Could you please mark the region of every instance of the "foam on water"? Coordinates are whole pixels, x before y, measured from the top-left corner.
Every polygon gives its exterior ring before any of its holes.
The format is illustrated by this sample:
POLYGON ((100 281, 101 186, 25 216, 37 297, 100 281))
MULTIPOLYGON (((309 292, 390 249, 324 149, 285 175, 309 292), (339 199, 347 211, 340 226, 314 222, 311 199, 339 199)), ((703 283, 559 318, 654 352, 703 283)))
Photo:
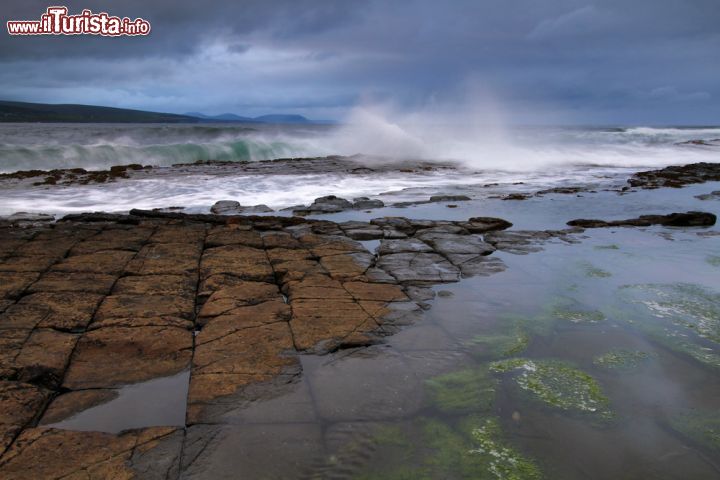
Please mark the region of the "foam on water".
POLYGON ((251 161, 280 158, 363 154, 377 157, 386 163, 398 160, 458 161, 474 169, 523 172, 553 167, 586 166, 649 167, 700 161, 717 161, 720 156, 720 146, 676 145, 681 142, 697 139, 712 140, 720 138, 720 128, 653 128, 649 127, 617 128, 504 127, 495 114, 470 111, 448 113, 436 112, 393 113, 377 108, 365 107, 354 110, 341 126, 313 125, 289 126, 226 124, 197 125, 151 124, 0 124, 0 173, 21 170, 81 167, 88 169, 106 169, 111 166, 133 163, 161 166, 205 160, 232 161, 251 161))

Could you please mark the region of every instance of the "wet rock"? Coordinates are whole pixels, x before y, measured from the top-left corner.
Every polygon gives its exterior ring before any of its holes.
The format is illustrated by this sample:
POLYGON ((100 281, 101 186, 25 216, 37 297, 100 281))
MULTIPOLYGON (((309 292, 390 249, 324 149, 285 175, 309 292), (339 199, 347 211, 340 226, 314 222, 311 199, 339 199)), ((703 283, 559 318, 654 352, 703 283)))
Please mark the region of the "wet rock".
POLYGON ((52 215, 37 213, 22 212, 18 212, 11 215, 3 217, 0 217, 0 220, 4 221, 12 225, 25 225, 48 222, 52 222, 56 218, 52 215))
POLYGON ((157 427, 128 431, 118 435, 96 432, 80 432, 39 427, 24 430, 13 445, 0 460, 0 476, 6 480, 66 478, 82 478, 91 480, 144 478, 161 480, 177 471, 183 434, 181 430, 168 427, 157 427))
POLYGON ((702 162, 680 166, 671 166, 661 169, 635 173, 627 182, 633 187, 640 187, 646 189, 651 189, 663 187, 670 187, 679 188, 686 185, 706 182, 711 181, 720 181, 720 163, 710 163, 702 162))
POLYGON ((484 233, 492 231, 503 230, 512 227, 513 224, 503 219, 491 217, 472 217, 466 223, 465 221, 458 224, 471 233, 484 233))
POLYGON ((448 260, 461 270, 463 277, 482 276, 488 276, 505 271, 507 268, 506 264, 499 258, 491 256, 468 254, 447 254, 448 260))
POLYGON ((429 202, 433 203, 440 202, 449 202, 466 201, 470 201, 471 199, 470 197, 463 195, 438 195, 430 197, 429 202))
POLYGON ((372 200, 367 197, 359 197, 353 199, 353 208, 359 210, 366 210, 385 207, 385 203, 380 200, 372 200))
POLYGON ((530 194, 518 193, 511 193, 513 194, 508 194, 502 197, 501 196, 501 200, 526 200, 532 197, 531 196, 530 194))
POLYGON ((637 218, 631 219, 611 221, 578 219, 567 222, 568 225, 577 227, 586 228, 625 227, 626 226, 645 226, 658 225, 680 227, 711 226, 715 224, 717 217, 713 213, 691 211, 684 213, 674 213, 666 215, 643 215, 637 218))
POLYGON ((435 253, 396 253, 381 256, 377 263, 378 267, 386 271, 400 282, 405 283, 435 283, 454 282, 459 280, 460 271, 445 258, 435 253))
POLYGON ((460 235, 440 233, 424 232, 417 235, 417 237, 431 246, 435 251, 440 253, 445 256, 452 254, 464 254, 487 255, 495 251, 495 247, 492 245, 483 241, 479 236, 469 235, 460 235))
POLYGON ((508 232, 490 232, 484 236, 485 241, 493 245, 496 249, 510 253, 517 254, 526 254, 542 250, 541 243, 550 239, 552 235, 546 232, 530 231, 510 231, 508 232))
POLYGON ((239 202, 230 200, 222 200, 217 202, 211 207, 210 211, 215 214, 232 214, 239 213, 238 210, 241 206, 239 202))
POLYGON ((263 204, 251 206, 242 206, 238 201, 222 200, 215 203, 210 210, 213 214, 226 215, 231 215, 253 213, 266 213, 273 212, 274 210, 263 204))
POLYGON ((424 252, 426 253, 434 251, 427 243, 417 239, 410 239, 404 240, 398 239, 400 240, 382 240, 377 250, 379 255, 386 255, 396 253, 420 253, 424 252))
POLYGON ((716 191, 712 191, 711 193, 705 194, 697 195, 694 197, 700 200, 715 200, 720 199, 720 190, 716 191))
POLYGON ((303 216, 307 215, 327 213, 335 213, 354 208, 353 204, 347 200, 333 195, 323 197, 319 197, 309 206, 301 209, 293 210, 294 214, 303 216))
POLYGON ((54 398, 44 413, 39 425, 45 426, 62 421, 78 413, 88 409, 108 402, 118 397, 118 391, 109 389, 90 389, 92 390, 71 391, 54 398))

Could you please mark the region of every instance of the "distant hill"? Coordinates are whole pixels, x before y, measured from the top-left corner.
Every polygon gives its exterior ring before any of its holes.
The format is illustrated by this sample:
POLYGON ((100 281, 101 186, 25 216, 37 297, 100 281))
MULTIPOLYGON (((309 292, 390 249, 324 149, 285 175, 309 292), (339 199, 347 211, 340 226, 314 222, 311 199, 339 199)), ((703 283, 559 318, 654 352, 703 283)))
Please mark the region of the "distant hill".
POLYGON ((260 123, 259 121, 250 117, 245 117, 230 113, 226 113, 212 116, 203 114, 198 112, 188 112, 183 115, 199 118, 203 120, 213 121, 228 122, 239 122, 256 123, 260 123))
POLYGON ((98 106, 67 104, 46 104, 6 101, 0 100, 0 122, 67 122, 90 123, 197 123, 201 121, 199 118, 191 116, 98 106))
POLYGON ((315 123, 333 123, 325 121, 312 121, 301 115, 287 114, 275 114, 256 117, 245 117, 230 113, 211 116, 196 112, 192 112, 181 115, 101 106, 70 104, 48 104, 8 101, 0 100, 0 122, 39 122, 62 123, 217 123, 221 122, 242 123, 310 124, 315 123))

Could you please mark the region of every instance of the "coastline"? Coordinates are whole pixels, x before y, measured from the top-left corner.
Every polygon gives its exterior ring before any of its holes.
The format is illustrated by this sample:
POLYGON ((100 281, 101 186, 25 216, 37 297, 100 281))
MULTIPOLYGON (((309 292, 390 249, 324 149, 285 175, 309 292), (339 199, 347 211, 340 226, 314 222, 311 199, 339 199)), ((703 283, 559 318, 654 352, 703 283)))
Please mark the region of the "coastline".
MULTIPOLYGON (((44 478, 90 471, 91 477, 150 478, 170 472, 180 475, 189 465, 183 458, 212 439, 237 412, 302 382, 305 357, 337 355, 380 346, 385 338, 419 322, 432 307, 437 287, 479 276, 493 277, 509 268, 498 254, 538 255, 550 245, 576 245, 593 234, 581 227, 518 229, 499 217, 467 217, 463 220, 425 220, 383 215, 387 208, 372 208, 373 220, 345 220, 312 212, 308 217, 223 215, 137 210, 124 214, 93 213, 70 215, 55 222, 18 218, 0 223, 2 288, 2 396, 4 407, 0 472, 4 478, 44 478), (186 412, 180 425, 152 425, 118 434, 56 429, 48 426, 113 400, 124 386, 176 375, 189 371, 186 412), (379 241, 374 250, 366 242, 379 241)), ((602 194, 619 197, 639 192, 719 181, 720 163, 689 166, 633 174, 626 187, 602 194)), ((550 203, 557 195, 571 197, 591 193, 590 187, 535 191, 523 198, 550 203)), ((692 228, 716 235, 714 218, 692 228)), ((443 208, 466 200, 448 197, 431 202, 443 208)), ((327 168, 327 162, 347 172, 345 161, 325 159, 318 168, 327 168)), ((709 199, 708 210, 717 211, 716 200, 709 199)), ((427 201, 401 207, 425 208, 427 201)))

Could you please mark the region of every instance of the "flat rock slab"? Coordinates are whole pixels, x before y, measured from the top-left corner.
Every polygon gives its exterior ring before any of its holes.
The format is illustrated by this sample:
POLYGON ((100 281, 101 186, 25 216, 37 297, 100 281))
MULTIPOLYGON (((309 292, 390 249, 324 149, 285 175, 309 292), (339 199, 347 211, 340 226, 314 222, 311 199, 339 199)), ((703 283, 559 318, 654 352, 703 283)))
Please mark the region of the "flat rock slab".
MULTIPOLYGON (((558 235, 544 232, 495 232, 509 225, 500 219, 478 218, 463 222, 416 220, 397 217, 342 223, 283 217, 247 217, 134 211, 131 215, 101 214, 74 215, 60 222, 21 229, 0 226, 0 435, 0 478, 178 478, 200 478, 213 471, 217 455, 236 456, 239 431, 209 424, 241 423, 268 417, 267 409, 248 407, 275 394, 289 410, 280 417, 299 422, 322 418, 353 421, 361 413, 338 407, 330 395, 322 399, 321 412, 301 413, 312 399, 301 377, 299 354, 323 354, 368 346, 420 319, 432 296, 430 285, 499 272, 505 265, 491 255, 496 248, 530 249, 558 235), (119 387, 176 374, 189 370, 186 418, 187 434, 175 428, 147 428, 118 434, 67 431, 41 427, 114 399, 119 387), (371 237, 383 240, 375 255, 354 239, 371 237)), ((415 381, 393 367, 387 375, 407 383, 395 406, 410 413, 416 408, 415 381)), ((250 447, 231 474, 260 472, 267 464, 254 464, 250 447)), ((294 442, 310 434, 300 424, 281 432, 294 442)), ((358 382, 351 379, 341 398, 358 398, 358 382)), ((308 451, 317 451, 314 441, 297 450, 299 463, 308 451)), ((331 391, 336 379, 320 379, 316 388, 331 391)), ((366 199, 355 199, 359 209, 378 205, 366 199)), ((266 429, 242 430, 243 440, 266 429)), ((373 418, 390 418, 390 412, 376 411, 373 418)), ((370 410, 375 401, 369 396, 362 409, 370 410)))

